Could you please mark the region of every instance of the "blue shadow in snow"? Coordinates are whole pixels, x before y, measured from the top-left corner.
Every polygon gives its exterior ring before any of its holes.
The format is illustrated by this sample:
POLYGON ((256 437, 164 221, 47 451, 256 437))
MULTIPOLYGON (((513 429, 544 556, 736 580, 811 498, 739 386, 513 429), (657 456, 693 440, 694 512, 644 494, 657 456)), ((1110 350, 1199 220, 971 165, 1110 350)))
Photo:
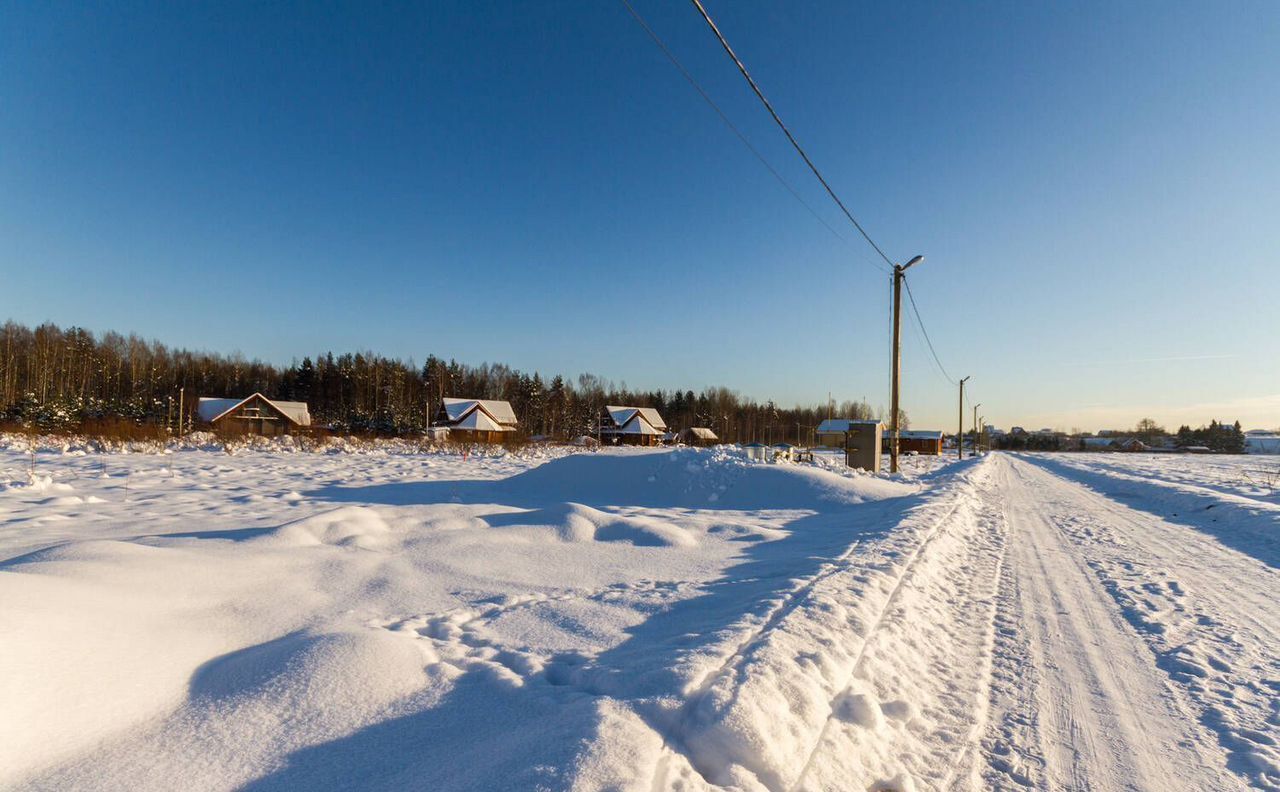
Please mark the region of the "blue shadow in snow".
MULTIPOLYGON (((348 488, 328 487, 308 494, 312 497, 363 504, 494 503, 558 514, 557 503, 574 502, 605 509, 614 504, 655 508, 698 508, 704 510, 763 508, 805 510, 785 525, 783 538, 746 544, 740 561, 696 596, 667 605, 655 604, 643 622, 628 629, 626 640, 592 659, 569 653, 552 658, 546 669, 516 688, 481 667, 466 672, 441 701, 422 711, 374 724, 346 737, 293 752, 282 768, 244 787, 255 792, 298 789, 335 790, 356 786, 374 790, 565 789, 602 722, 598 704, 606 697, 637 704, 633 709, 660 734, 673 737, 663 715, 645 703, 659 696, 679 696, 686 679, 675 667, 681 657, 720 642, 745 614, 769 615, 771 625, 800 604, 804 588, 796 595, 796 579, 809 579, 855 542, 878 539, 894 529, 906 512, 923 502, 919 493, 856 504, 831 478, 797 475, 770 467, 749 468, 723 491, 719 482, 682 488, 677 478, 700 476, 658 455, 624 457, 583 455, 559 460, 499 482, 423 482, 348 488)), ((741 515, 726 515, 726 522, 742 522, 741 515)))
POLYGON ((1033 455, 1019 457, 1065 479, 1080 484, 1136 510, 1148 513, 1165 521, 1188 527, 1211 536, 1224 545, 1252 557, 1273 568, 1280 568, 1280 515, 1266 508, 1252 509, 1245 505, 1191 490, 1172 488, 1129 478, 1124 479, 1075 467, 1060 461, 1033 455))

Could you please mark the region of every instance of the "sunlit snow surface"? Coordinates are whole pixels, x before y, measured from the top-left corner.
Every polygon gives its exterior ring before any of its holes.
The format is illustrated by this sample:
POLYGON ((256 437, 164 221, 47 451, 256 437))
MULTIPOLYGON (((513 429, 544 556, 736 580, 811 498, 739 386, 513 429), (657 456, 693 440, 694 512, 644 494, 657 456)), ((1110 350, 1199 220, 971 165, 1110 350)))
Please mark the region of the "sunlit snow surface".
MULTIPOLYGON (((9 438, 0 454, 0 787, 64 789, 930 789, 1062 786, 1050 728, 1018 723, 1032 693, 1118 714, 1098 738, 1103 746, 1137 714, 1180 711, 1168 733, 1184 743, 1163 764, 1207 766, 1199 777, 1227 787, 1278 783, 1273 701, 1278 683, 1274 611, 1250 616, 1218 598, 1196 598, 1204 574, 1179 565, 1218 565, 1253 609, 1275 588, 1275 497, 1237 481, 1259 458, 997 457, 963 462, 912 456, 902 477, 856 475, 833 465, 752 464, 733 450, 542 451, 493 456, 405 453, 394 444, 369 453, 185 450, 169 454, 84 453, 76 446, 37 453, 34 478, 20 439, 9 438), (1107 685, 1089 681, 1087 653, 1074 664, 1044 662, 1061 629, 1038 632, 1026 593, 1039 591, 1029 530, 1047 536, 1055 507, 1076 520, 1052 529, 1080 559, 1076 598, 1096 592, 1096 612, 1116 618, 1111 655, 1132 662, 1128 687, 1177 700, 1125 703, 1107 685), (1126 557, 1127 530, 1158 534, 1160 545, 1126 557), (1087 519, 1092 497, 1115 507, 1087 519)), ((1101 750, 1084 775, 1117 783, 1121 772, 1158 774, 1162 756, 1115 757, 1101 750)))

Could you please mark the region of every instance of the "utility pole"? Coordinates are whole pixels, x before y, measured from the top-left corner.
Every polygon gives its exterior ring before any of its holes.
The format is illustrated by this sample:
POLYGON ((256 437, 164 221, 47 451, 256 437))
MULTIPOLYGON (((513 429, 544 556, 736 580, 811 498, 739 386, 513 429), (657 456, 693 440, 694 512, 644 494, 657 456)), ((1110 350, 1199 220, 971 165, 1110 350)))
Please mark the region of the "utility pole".
POLYGON ((978 451, 978 416, 977 411, 981 404, 982 403, 980 403, 973 405, 973 430, 975 434, 975 441, 972 456, 976 456, 978 451))
POLYGON ((923 256, 917 255, 904 265, 894 265, 893 278, 892 386, 891 399, 891 412, 890 473, 897 473, 899 469, 899 462, 900 362, 901 355, 900 340, 901 290, 906 270, 923 260, 923 256))
POLYGON ((178 424, 178 435, 181 439, 185 428, 184 417, 184 399, 185 387, 181 387, 179 397, 178 424))
POLYGON ((959 425, 957 437, 957 459, 963 459, 963 417, 964 395, 964 385, 971 376, 967 376, 959 381, 959 425))

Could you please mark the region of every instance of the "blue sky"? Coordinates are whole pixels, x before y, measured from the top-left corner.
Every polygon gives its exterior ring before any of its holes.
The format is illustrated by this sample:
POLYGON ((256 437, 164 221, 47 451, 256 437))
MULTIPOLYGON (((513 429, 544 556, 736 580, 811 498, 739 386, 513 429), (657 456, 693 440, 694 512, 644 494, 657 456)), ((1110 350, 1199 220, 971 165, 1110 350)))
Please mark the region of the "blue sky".
MULTIPOLYGON (((367 349, 420 361, 429 353, 550 373, 590 371, 640 388, 722 386, 787 403, 852 397, 887 402, 888 280, 758 105, 689 3, 632 2, 758 149, 843 238, 837 238, 773 179, 676 71, 619 3, 219 4, 5 4, 0 32, 0 317, 134 332, 172 344, 285 362, 316 352, 367 349)), ((972 375, 972 393, 996 425, 1103 428, 1149 415, 1170 424, 1240 418, 1249 426, 1280 426, 1280 46, 1280 7, 1273 3, 711 3, 707 7, 785 119, 874 238, 897 261, 924 254, 911 286, 948 375, 972 375)), ((917 426, 954 424, 955 395, 912 326, 905 328, 904 403, 917 426)))

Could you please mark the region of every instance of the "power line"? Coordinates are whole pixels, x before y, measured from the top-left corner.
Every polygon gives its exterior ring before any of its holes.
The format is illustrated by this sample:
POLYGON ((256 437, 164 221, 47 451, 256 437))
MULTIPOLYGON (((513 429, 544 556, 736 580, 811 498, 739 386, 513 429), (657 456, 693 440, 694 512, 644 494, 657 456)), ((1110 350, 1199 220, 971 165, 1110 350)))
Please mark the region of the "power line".
POLYGON ((838 239, 848 244, 848 240, 831 226, 786 180, 768 161, 728 117, 632 5, 628 0, 620 0, 640 26, 701 97, 716 113, 724 123, 786 190, 838 239))
POLYGON ((713 32, 726 52, 734 62, 756 95, 764 105, 776 123, 830 196, 862 236, 891 268, 894 263, 873 240, 840 199, 792 134, 754 80, 707 12, 700 0, 691 0, 713 32))
POLYGON ((904 277, 903 280, 906 288, 913 314, 926 342, 934 361, 943 375, 951 384, 955 385, 959 384, 946 371, 939 358, 928 334, 920 315, 910 288, 909 279, 904 277))

